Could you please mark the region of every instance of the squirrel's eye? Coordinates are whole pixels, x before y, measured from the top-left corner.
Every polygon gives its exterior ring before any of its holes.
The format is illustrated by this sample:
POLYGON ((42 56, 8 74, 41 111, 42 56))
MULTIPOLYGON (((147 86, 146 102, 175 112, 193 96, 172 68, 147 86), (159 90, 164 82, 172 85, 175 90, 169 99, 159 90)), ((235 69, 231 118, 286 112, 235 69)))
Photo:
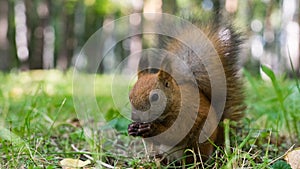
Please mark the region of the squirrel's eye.
POLYGON ((165 87, 168 87, 166 88, 170 87, 170 86, 169 82, 165 82, 165 87))
POLYGON ((157 101, 159 99, 159 95, 157 93, 153 93, 150 98, 150 101, 153 102, 157 101))

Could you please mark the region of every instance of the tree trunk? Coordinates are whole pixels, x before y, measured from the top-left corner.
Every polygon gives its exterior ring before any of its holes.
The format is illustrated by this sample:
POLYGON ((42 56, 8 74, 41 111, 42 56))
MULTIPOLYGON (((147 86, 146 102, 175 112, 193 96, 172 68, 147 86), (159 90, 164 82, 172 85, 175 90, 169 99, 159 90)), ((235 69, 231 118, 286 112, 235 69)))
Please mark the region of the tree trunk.
POLYGON ((30 0, 25 0, 26 11, 27 25, 30 36, 28 40, 29 58, 29 68, 32 69, 42 69, 43 67, 43 63, 42 56, 43 58, 44 38, 43 32, 44 28, 44 24, 42 19, 38 17, 37 10, 36 12, 37 7, 36 3, 30 0))
POLYGON ((8 29, 8 2, 5 0, 1 0, 0 3, 0 41, 0 61, 1 59, 0 66, 0 70, 8 71, 10 68, 10 63, 11 61, 9 56, 8 47, 7 33, 8 29))
POLYGON ((62 22, 61 26, 60 39, 61 37, 59 48, 57 62, 57 68, 61 69, 62 70, 66 70, 70 66, 73 55, 75 44, 76 43, 74 35, 74 10, 73 12, 67 11, 71 9, 66 9, 66 7, 64 7, 61 18, 62 22))
POLYGON ((8 44, 8 57, 10 58, 9 67, 10 69, 14 67, 18 67, 20 64, 17 57, 16 50, 15 32, 16 33, 14 18, 15 20, 15 11, 14 13, 15 2, 13 1, 5 1, 8 2, 8 28, 7 32, 8 44))

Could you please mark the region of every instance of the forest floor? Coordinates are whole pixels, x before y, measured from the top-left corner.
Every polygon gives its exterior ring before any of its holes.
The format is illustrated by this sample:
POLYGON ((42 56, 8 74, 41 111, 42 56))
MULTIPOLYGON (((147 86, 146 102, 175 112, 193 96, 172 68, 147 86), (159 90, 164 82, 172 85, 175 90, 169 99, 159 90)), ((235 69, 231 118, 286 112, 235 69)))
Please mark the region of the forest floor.
MULTIPOLYGON (((173 165, 165 166, 146 152, 144 143, 140 138, 134 139, 128 136, 126 132, 129 120, 122 115, 128 114, 129 105, 124 105, 124 109, 115 105, 119 101, 113 100, 112 86, 117 87, 119 83, 111 85, 113 75, 101 75, 91 76, 95 81, 94 94, 89 98, 79 91, 75 91, 78 97, 82 95, 83 103, 88 100, 96 101, 97 105, 81 105, 81 100, 74 99, 73 83, 80 83, 74 80, 73 71, 63 73, 55 70, 45 71, 39 71, 0 73, 0 153, 1 159, 0 168, 57 168, 81 164, 87 168, 101 167, 108 168, 167 168, 173 165)), ((232 125, 236 128, 224 132, 229 136, 226 141, 225 148, 218 148, 209 161, 197 167, 201 168, 273 168, 290 167, 283 161, 284 157, 289 150, 299 147, 300 133, 300 91, 296 81, 281 77, 273 77, 271 72, 266 71, 272 80, 265 80, 249 75, 245 70, 246 98, 247 109, 245 113, 245 117, 239 124, 231 123, 227 125, 232 125)))

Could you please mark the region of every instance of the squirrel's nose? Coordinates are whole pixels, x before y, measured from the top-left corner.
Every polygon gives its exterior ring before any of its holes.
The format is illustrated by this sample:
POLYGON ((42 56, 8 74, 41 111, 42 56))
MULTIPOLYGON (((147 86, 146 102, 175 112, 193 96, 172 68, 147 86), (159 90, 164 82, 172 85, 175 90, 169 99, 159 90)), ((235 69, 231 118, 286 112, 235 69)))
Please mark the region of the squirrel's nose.
POLYGON ((141 120, 137 112, 133 110, 131 114, 131 119, 136 122, 141 122, 141 120))

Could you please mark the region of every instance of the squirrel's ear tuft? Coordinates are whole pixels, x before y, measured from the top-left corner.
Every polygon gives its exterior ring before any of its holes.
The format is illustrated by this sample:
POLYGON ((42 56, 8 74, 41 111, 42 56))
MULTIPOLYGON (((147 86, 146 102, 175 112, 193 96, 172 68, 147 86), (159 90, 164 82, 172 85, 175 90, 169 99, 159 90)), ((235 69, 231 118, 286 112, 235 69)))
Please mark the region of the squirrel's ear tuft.
POLYGON ((164 79, 168 77, 169 75, 169 74, 162 70, 159 70, 158 75, 159 80, 160 79, 164 79))
POLYGON ((158 75, 158 79, 163 82, 164 82, 166 87, 169 87, 170 81, 172 80, 172 76, 168 73, 162 70, 159 70, 158 75))

